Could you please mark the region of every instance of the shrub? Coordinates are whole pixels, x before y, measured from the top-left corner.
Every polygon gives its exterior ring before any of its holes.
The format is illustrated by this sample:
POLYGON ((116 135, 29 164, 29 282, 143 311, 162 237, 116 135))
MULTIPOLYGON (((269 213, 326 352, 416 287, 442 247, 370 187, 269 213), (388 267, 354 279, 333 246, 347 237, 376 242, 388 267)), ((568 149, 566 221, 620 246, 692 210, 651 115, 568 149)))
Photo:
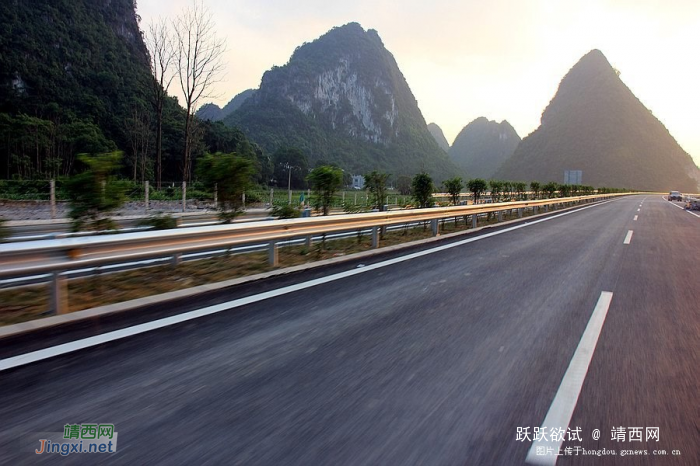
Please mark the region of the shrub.
POLYGON ((285 204, 276 204, 273 208, 271 212, 272 216, 276 217, 280 219, 299 218, 301 215, 301 210, 293 205, 285 204))
POLYGON ((88 170, 75 176, 68 181, 66 186, 70 204, 70 216, 73 221, 73 231, 78 231, 84 228, 100 231, 114 229, 115 225, 109 218, 109 214, 120 207, 123 203, 125 198, 124 191, 124 184, 113 179, 112 174, 117 169, 121 153, 115 152, 90 156, 85 154, 78 155, 79 160, 88 166, 88 170))
POLYGON ((137 226, 147 226, 151 227, 155 230, 161 230, 172 229, 177 228, 178 224, 178 220, 170 215, 166 214, 159 213, 149 217, 142 220, 137 223, 137 226))

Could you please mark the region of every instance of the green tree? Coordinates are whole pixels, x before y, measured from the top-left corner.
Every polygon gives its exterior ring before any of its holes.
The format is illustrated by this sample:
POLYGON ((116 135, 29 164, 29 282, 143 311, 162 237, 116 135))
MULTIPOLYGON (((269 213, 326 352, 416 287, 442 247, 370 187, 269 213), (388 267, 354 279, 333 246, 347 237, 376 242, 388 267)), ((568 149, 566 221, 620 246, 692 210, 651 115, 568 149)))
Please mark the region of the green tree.
POLYGON ((539 198, 541 187, 540 183, 536 181, 532 181, 530 184, 530 189, 533 193, 533 199, 539 199, 539 198))
POLYGON ((556 182, 550 182, 542 186, 542 191, 547 194, 548 198, 553 198, 554 194, 557 190, 559 186, 556 182))
POLYGON ((306 188, 306 178, 309 168, 307 159, 304 153, 300 149, 289 147, 284 147, 277 150, 272 157, 272 162, 274 166, 274 179, 279 187, 299 190, 306 188))
POLYGON ((422 172, 415 175, 412 181, 411 192, 419 208, 425 208, 433 206, 433 199, 432 195, 435 189, 432 178, 426 172, 422 172))
POLYGON ((475 178, 477 179, 472 179, 467 182, 467 187, 473 196, 474 202, 476 205, 482 194, 486 191, 488 186, 486 181, 480 178, 475 178))
POLYGON ((338 168, 330 166, 323 166, 315 168, 308 176, 307 179, 316 197, 318 205, 322 208, 324 217, 328 215, 331 207, 333 198, 337 190, 342 186, 343 178, 343 172, 338 168))
POLYGON ((254 181, 263 186, 268 185, 273 177, 273 165, 272 158, 268 155, 256 144, 247 139, 244 133, 236 128, 229 128, 219 121, 215 122, 205 121, 201 123, 204 131, 203 138, 204 143, 210 153, 235 153, 254 162, 254 167, 257 174, 254 181))
POLYGON ((365 190, 367 190, 371 198, 371 202, 379 211, 383 211, 386 199, 387 185, 387 181, 390 175, 385 173, 381 173, 376 171, 372 171, 364 176, 365 180, 365 190))
POLYGON ((491 197, 493 202, 499 202, 501 198, 501 193, 504 188, 504 182, 497 180, 489 180, 489 184, 491 192, 491 197))
POLYGON ((512 182, 508 181, 504 181, 503 184, 502 188, 504 196, 504 201, 508 201, 512 200, 513 196, 514 186, 512 182))
POLYGON ((517 194, 518 200, 525 200, 525 191, 527 186, 526 183, 522 182, 515 182, 514 184, 514 188, 517 194))
POLYGON ((255 173, 252 161, 235 153, 224 154, 217 153, 215 154, 207 154, 198 161, 197 174, 202 180, 212 188, 217 188, 220 215, 220 219, 226 223, 229 223, 242 213, 243 202, 242 197, 246 190, 252 186, 252 179, 255 173))
POLYGON ((443 181, 443 186, 446 192, 450 195, 451 203, 456 206, 459 202, 461 191, 463 189, 462 178, 457 177, 443 181))
POLYGON ((66 188, 70 206, 69 214, 73 222, 73 231, 78 231, 85 228, 101 231, 115 228, 116 224, 107 216, 113 211, 121 207, 125 200, 125 194, 123 184, 115 180, 113 175, 119 166, 122 155, 121 151, 94 155, 82 154, 78 156, 79 161, 86 165, 88 169, 68 180, 66 188))
POLYGON ((399 192, 402 196, 407 196, 411 194, 411 185, 412 181, 410 176, 406 175, 400 175, 397 179, 396 187, 399 192))

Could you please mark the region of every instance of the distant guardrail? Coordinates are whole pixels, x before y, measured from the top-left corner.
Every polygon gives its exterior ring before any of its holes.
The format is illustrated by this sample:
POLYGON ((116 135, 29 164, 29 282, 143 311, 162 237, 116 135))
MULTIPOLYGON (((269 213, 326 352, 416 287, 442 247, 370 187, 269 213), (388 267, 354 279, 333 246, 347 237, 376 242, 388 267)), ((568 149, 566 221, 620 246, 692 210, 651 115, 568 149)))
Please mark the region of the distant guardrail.
POLYGON ((292 239, 353 230, 372 230, 372 247, 379 248, 379 228, 387 226, 419 222, 431 222, 433 236, 439 235, 438 220, 460 216, 470 216, 473 228, 477 226, 478 214, 497 213, 500 220, 500 212, 517 210, 520 216, 524 215, 525 209, 548 209, 552 206, 566 206, 596 201, 629 194, 619 194, 607 194, 551 199, 482 204, 463 206, 407 210, 266 221, 252 223, 195 227, 184 230, 168 230, 139 232, 111 235, 47 240, 9 244, 0 244, 0 278, 11 278, 43 273, 52 273, 51 296, 51 309, 54 314, 67 312, 67 290, 64 272, 87 267, 95 267, 147 259, 171 257, 174 263, 178 263, 182 254, 264 243, 269 244, 269 263, 275 267, 278 263, 278 242, 292 239))

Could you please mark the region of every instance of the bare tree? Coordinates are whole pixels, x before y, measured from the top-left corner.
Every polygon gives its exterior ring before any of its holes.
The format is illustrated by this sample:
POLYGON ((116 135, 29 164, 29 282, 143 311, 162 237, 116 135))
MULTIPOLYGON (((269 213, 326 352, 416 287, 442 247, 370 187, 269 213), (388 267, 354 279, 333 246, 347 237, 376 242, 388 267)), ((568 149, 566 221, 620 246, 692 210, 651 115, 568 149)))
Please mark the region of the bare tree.
POLYGON ((213 16, 200 0, 194 0, 191 6, 175 19, 173 23, 175 46, 175 59, 178 76, 185 101, 186 114, 185 129, 185 143, 183 161, 183 181, 189 181, 192 163, 191 156, 192 150, 193 122, 194 114, 201 99, 211 97, 212 86, 217 82, 224 67, 222 59, 225 49, 225 42, 215 35, 213 16))
POLYGON ((150 170, 150 161, 149 154, 151 146, 150 145, 152 133, 151 123, 148 112, 145 112, 134 106, 130 117, 126 119, 125 126, 131 137, 131 146, 133 157, 133 179, 135 183, 138 179, 137 174, 140 170, 140 179, 141 183, 145 183, 147 174, 150 170))
POLYGON ((146 43, 149 50, 151 71, 154 77, 153 86, 153 101, 156 112, 156 180, 157 188, 161 189, 162 167, 162 139, 163 109, 168 90, 175 75, 173 68, 174 55, 173 38, 168 24, 163 18, 151 23, 146 33, 146 43))

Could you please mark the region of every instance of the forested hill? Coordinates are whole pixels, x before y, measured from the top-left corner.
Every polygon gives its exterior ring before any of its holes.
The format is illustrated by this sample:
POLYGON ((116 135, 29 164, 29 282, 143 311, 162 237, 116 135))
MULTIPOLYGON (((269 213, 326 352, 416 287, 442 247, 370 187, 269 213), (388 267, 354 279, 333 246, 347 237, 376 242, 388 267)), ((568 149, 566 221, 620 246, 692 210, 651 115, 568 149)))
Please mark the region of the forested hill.
POLYGON ((697 182, 690 178, 699 171, 692 159, 678 144, 665 127, 637 98, 621 80, 618 73, 599 50, 593 50, 584 56, 563 79, 555 96, 543 113, 540 127, 521 142, 512 157, 506 161, 496 176, 503 179, 550 181, 563 182, 564 170, 583 170, 582 182, 587 185, 660 191, 681 190, 697 192, 697 182))
POLYGON ((133 0, 113 0, 109 2, 96 2, 87 0, 0 1, 0 117, 2 177, 18 176, 27 177, 52 176, 68 173, 72 168, 75 154, 82 152, 101 152, 129 146, 130 142, 125 126, 128 119, 135 114, 140 118, 147 110, 151 79, 148 55, 139 28, 133 0))
POLYGON ((227 124, 239 127, 253 140, 270 153, 284 146, 296 147, 304 151, 312 165, 321 161, 334 163, 352 173, 363 173, 377 169, 396 175, 412 175, 422 170, 429 172, 439 180, 456 175, 459 171, 433 139, 412 93, 393 56, 385 48, 377 32, 373 30, 366 31, 358 24, 352 23, 331 30, 319 39, 298 47, 286 65, 272 68, 263 76, 259 90, 236 111, 224 120, 227 124))
MULTIPOLYGON (((155 81, 151 75, 149 54, 145 45, 134 0, 57 0, 3 1, 0 5, 0 178, 47 179, 74 174, 85 167, 78 166, 77 155, 81 153, 99 153, 117 150, 122 151, 121 174, 137 181, 156 180, 156 126, 155 81)), ((195 160, 206 151, 234 151, 256 161, 259 181, 269 178, 266 156, 240 132, 226 127, 222 123, 199 122, 191 154, 195 160)), ((182 181, 185 111, 173 97, 166 97, 164 102, 162 132, 162 181, 182 181)))
POLYGON ((449 144, 441 128, 435 123, 428 123, 428 129, 440 148, 447 153, 450 148, 449 144))
POLYGON ((221 121, 236 110, 250 97, 255 93, 255 89, 248 89, 238 94, 232 99, 222 108, 217 105, 212 103, 208 103, 202 106, 196 113, 197 117, 203 120, 214 121, 221 121))
POLYGON ((470 178, 482 178, 489 179, 493 177, 497 169, 513 154, 521 139, 513 127, 505 120, 500 123, 491 121, 484 117, 480 117, 471 122, 460 131, 449 151, 449 155, 457 165, 464 169, 470 178))

